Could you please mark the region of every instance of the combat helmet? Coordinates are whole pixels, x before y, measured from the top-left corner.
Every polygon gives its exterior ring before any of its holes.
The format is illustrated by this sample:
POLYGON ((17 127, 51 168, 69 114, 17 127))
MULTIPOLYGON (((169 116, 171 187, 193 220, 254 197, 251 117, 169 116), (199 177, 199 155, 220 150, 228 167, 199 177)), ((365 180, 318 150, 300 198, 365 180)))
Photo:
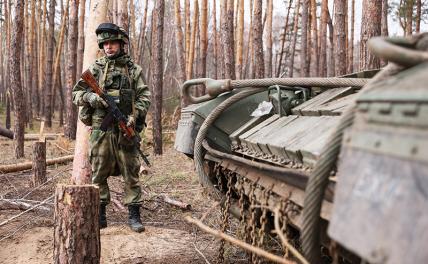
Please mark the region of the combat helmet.
POLYGON ((107 41, 118 40, 122 42, 127 45, 129 41, 129 37, 125 30, 121 27, 117 26, 116 24, 110 23, 101 23, 98 27, 95 32, 97 36, 97 42, 100 49, 104 48, 103 47, 103 43, 107 41))

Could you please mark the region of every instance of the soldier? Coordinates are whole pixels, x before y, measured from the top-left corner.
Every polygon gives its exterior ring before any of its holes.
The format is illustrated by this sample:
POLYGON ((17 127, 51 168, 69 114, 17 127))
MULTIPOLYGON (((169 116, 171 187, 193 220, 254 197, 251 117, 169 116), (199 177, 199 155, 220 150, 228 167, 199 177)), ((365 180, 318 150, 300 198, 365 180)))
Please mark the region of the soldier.
MULTIPOLYGON (((107 228, 106 207, 110 200, 109 188, 107 182, 107 177, 121 174, 124 178, 125 186, 124 204, 128 206, 129 212, 128 223, 132 230, 138 232, 144 231, 144 227, 141 222, 139 209, 142 201, 139 179, 140 158, 137 146, 126 138, 120 131, 118 125, 111 116, 107 114, 106 102, 90 89, 81 78, 73 88, 73 103, 83 107, 79 113, 79 119, 85 124, 92 127, 89 142, 90 147, 89 154, 92 172, 92 183, 98 186, 100 191, 100 214, 99 218, 100 228, 107 228)), ((128 35, 123 29, 112 23, 101 23, 96 30, 97 40, 100 49, 104 50, 105 56, 96 60, 89 68, 101 87, 108 94, 114 97, 115 101, 122 113, 128 117, 128 126, 135 126, 136 132, 141 132, 145 124, 144 120, 150 105, 150 93, 142 78, 142 68, 133 62, 126 52, 125 47, 128 43, 128 35)))

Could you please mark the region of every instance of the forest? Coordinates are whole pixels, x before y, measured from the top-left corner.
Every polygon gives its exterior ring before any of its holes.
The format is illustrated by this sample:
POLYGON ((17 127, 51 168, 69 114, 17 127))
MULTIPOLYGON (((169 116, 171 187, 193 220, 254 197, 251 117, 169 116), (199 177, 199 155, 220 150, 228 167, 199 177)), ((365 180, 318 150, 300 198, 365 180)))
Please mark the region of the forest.
MULTIPOLYGON (((24 226, 26 220, 19 221, 8 227, 17 210, 23 211, 22 202, 27 202, 27 209, 41 201, 40 208, 33 214, 43 214, 28 226, 52 227, 53 193, 57 182, 90 183, 90 169, 87 159, 89 128, 78 120, 79 108, 73 103, 72 90, 84 71, 99 57, 105 56, 99 48, 95 30, 102 22, 112 22, 123 28, 130 37, 126 51, 136 63, 142 66, 142 78, 151 91, 151 105, 147 118, 147 127, 142 135, 144 151, 155 165, 151 169, 142 167, 140 173, 151 204, 145 210, 153 217, 146 221, 156 226, 165 217, 175 219, 182 211, 157 216, 155 212, 167 198, 166 193, 191 204, 199 203, 195 210, 199 213, 215 205, 198 196, 192 200, 185 194, 172 192, 170 187, 200 191, 191 162, 175 153, 172 146, 181 110, 190 104, 182 95, 181 86, 186 80, 202 78, 239 80, 279 77, 327 77, 342 76, 362 71, 376 70, 386 66, 387 62, 376 57, 368 49, 368 39, 378 36, 408 36, 426 31, 428 27, 428 6, 425 0, 228 0, 6 0, 0 0, 0 140, 2 146, 0 164, 0 182, 6 187, 0 187, 0 212, 7 210, 7 214, 0 216, 0 241, 10 241, 24 226), (48 170, 49 180, 34 178, 28 170, 36 166, 33 159, 37 154, 36 145, 39 141, 47 144, 45 154, 48 163, 55 164, 55 169, 48 170), (5 204, 7 199, 21 209, 13 209, 5 204), (26 194, 29 188, 40 188, 32 194, 26 194), (16 179, 9 177, 9 173, 17 173, 16 179), (186 180, 188 185, 179 185, 186 180), (164 179, 162 175, 172 176, 164 179), (168 167, 176 172, 167 171, 168 167)), ((205 235, 199 245, 205 249, 198 260, 203 263, 214 258, 209 238, 205 235)), ((118 201, 124 194, 114 193, 116 222, 122 221, 120 214, 125 209, 118 201)), ((193 92, 197 97, 206 94, 205 87, 199 86, 193 92)), ((230 255, 237 263, 241 256, 237 249, 232 249, 230 255)), ((190 246, 199 250, 191 237, 186 237, 190 246)), ((190 262, 194 256, 189 253, 181 260, 190 262)), ((115 178, 116 189, 122 183, 115 178)), ((172 222, 165 227, 175 227, 172 222)))

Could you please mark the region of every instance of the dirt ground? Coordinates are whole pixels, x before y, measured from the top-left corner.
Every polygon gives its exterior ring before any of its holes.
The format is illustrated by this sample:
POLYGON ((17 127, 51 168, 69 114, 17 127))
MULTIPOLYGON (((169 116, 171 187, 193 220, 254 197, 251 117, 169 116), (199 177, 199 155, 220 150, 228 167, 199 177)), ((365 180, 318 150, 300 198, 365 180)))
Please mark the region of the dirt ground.
MULTIPOLYGON (((219 241, 185 222, 184 216, 189 215, 200 218, 215 203, 204 192, 197 180, 192 160, 181 154, 174 151, 172 147, 168 145, 163 156, 149 157, 153 165, 149 170, 148 174, 141 174, 140 178, 142 188, 145 194, 142 210, 142 220, 146 227, 146 231, 140 234, 131 232, 127 225, 127 210, 120 204, 123 196, 123 180, 119 177, 110 177, 109 184, 112 191, 113 202, 108 206, 107 214, 109 226, 101 231, 101 263, 216 263, 219 241), (192 210, 185 211, 163 202, 161 195, 166 195, 174 199, 191 204, 192 210)), ((53 200, 49 199, 45 206, 47 210, 36 210, 28 212, 4 224, 2 222, 23 212, 22 210, 0 210, 0 263, 8 264, 17 263, 52 263, 53 243, 53 200)), ((48 182, 42 186, 35 188, 30 187, 31 171, 5 174, 0 174, 0 198, 24 201, 32 205, 39 203, 53 195, 57 184, 68 184, 71 173, 71 163, 48 167, 48 182)), ((26 141, 26 159, 17 160, 13 158, 13 148, 12 141, 0 139, 0 164, 7 164, 25 161, 31 161, 31 152, 32 141, 26 141)), ((73 144, 62 137, 55 140, 48 140, 47 147, 47 158, 73 154, 73 144)), ((237 248, 227 246, 226 251, 227 261, 231 263, 243 263, 247 261, 245 254, 237 248)), ((214 210, 204 222, 215 228, 219 228, 219 210, 214 210)), ((148 148, 147 153, 152 152, 148 148)))

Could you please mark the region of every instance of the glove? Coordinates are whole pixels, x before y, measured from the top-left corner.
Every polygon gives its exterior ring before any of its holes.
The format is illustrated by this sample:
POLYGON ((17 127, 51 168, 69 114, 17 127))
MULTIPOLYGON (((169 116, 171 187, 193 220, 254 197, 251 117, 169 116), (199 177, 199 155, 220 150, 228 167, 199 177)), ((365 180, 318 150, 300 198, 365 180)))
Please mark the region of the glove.
POLYGON ((128 117, 127 126, 130 127, 132 126, 132 128, 135 124, 135 119, 133 115, 129 115, 128 117))
POLYGON ((108 104, 99 96, 95 93, 89 92, 83 95, 83 101, 89 103, 92 108, 107 108, 108 106, 108 104))

